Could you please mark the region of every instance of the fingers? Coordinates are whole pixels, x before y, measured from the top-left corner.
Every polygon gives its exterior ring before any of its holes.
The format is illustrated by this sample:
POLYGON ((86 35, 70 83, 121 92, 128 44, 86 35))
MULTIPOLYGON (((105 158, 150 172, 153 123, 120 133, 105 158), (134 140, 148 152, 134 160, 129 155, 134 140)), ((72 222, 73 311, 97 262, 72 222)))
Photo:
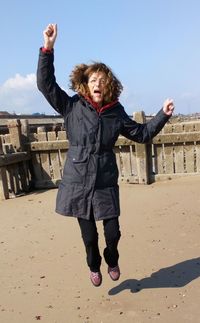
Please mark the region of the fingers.
POLYGON ((174 108, 174 104, 173 99, 166 99, 164 103, 164 106, 171 108, 174 108))
POLYGON ((164 102, 165 105, 173 105, 173 99, 171 99, 167 98, 164 102))
POLYGON ((169 100, 168 105, 169 110, 173 112, 174 108, 175 108, 173 100, 169 100))
POLYGON ((49 24, 44 31, 44 34, 49 37, 55 36, 54 37, 57 35, 57 24, 49 24))
POLYGON ((173 113, 175 107, 174 104, 173 99, 169 99, 169 98, 165 100, 163 106, 163 110, 165 114, 170 115, 173 113))

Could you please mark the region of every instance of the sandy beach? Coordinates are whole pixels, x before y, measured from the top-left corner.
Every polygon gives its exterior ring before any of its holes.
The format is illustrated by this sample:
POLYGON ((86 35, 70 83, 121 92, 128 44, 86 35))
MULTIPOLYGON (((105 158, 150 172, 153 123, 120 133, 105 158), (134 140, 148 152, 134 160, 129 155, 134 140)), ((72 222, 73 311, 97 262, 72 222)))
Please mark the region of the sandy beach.
MULTIPOLYGON (((136 185, 124 184, 120 185, 121 213, 120 221, 122 237, 119 245, 121 276, 119 281, 113 283, 107 273, 107 267, 103 259, 102 264, 103 284, 97 288, 93 287, 89 279, 89 272, 85 259, 85 252, 76 219, 60 216, 54 212, 55 201, 57 189, 53 189, 45 191, 35 191, 28 195, 0 202, 0 214, 1 218, 0 235, 0 253, 1 257, 0 276, 0 323, 29 323, 37 321, 48 323, 102 323, 127 322, 144 323, 149 322, 178 323, 199 322, 200 312, 199 300, 200 292, 200 177, 192 176, 146 185, 136 185)), ((98 221, 101 253, 104 247, 104 241, 102 223, 98 221)))

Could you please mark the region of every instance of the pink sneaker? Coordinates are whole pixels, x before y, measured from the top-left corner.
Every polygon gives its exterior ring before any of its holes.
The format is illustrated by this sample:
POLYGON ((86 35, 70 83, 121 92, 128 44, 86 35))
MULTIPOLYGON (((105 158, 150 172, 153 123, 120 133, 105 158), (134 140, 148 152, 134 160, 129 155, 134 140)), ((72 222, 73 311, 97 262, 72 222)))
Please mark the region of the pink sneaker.
POLYGON ((92 272, 91 270, 90 275, 90 277, 92 284, 96 287, 100 286, 102 282, 102 276, 101 272, 92 272))
POLYGON ((108 266, 108 272, 110 276, 113 281, 117 281, 120 277, 120 269, 118 265, 112 268, 108 266))

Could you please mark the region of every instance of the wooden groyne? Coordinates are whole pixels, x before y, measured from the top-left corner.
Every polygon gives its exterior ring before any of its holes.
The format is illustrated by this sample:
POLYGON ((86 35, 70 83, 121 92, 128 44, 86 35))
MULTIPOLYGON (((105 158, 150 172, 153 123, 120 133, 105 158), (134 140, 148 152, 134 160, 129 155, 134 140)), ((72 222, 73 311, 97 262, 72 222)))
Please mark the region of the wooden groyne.
MULTIPOLYGON (((7 120, 6 129, 6 133, 0 134, 0 198, 5 199, 28 192, 34 188, 39 188, 44 189, 58 186, 62 176, 65 159, 67 158, 68 144, 65 130, 63 130, 62 118, 48 119, 37 121, 18 118, 7 120)), ((119 137, 114 148, 116 156, 119 172, 119 182, 142 184, 148 184, 160 180, 172 179, 177 176, 200 175, 200 120, 193 120, 191 121, 168 122, 162 130, 152 141, 147 144, 138 144, 123 137, 119 137)), ((133 117, 137 122, 144 123, 146 119, 143 112, 136 112, 133 117)))

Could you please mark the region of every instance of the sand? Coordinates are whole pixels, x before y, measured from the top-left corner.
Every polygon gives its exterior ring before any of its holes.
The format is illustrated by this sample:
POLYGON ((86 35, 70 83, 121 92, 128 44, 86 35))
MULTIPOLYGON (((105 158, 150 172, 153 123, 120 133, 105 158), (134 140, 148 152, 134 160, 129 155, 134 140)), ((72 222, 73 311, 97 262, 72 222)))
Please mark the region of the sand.
MULTIPOLYGON (((147 322, 182 323, 192 322, 196 323, 200 321, 200 233, 200 177, 194 176, 155 183, 151 185, 132 185, 124 184, 120 185, 121 197, 121 215, 120 220, 122 237, 119 244, 121 276, 119 281, 113 282, 107 274, 107 266, 103 260, 102 264, 103 284, 97 288, 92 285, 89 279, 89 271, 86 264, 84 248, 76 219, 61 216, 54 213, 55 199, 57 190, 37 191, 25 196, 0 202, 0 215, 1 219, 0 234, 0 254, 1 258, 0 273, 0 323, 29 323, 37 321, 52 323, 99 323, 130 322, 143 323, 147 322)), ((104 247, 104 240, 102 226, 102 222, 98 222, 101 254, 104 247)))

